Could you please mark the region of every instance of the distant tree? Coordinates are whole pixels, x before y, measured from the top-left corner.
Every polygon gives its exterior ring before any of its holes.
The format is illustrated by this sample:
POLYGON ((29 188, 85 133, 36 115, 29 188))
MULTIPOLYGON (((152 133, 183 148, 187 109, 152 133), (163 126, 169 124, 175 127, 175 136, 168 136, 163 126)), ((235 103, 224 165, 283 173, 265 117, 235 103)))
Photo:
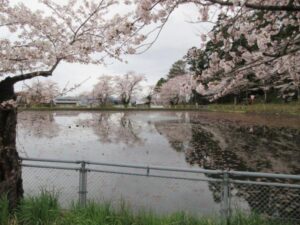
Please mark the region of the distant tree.
POLYGON ((29 85, 25 85, 24 96, 25 94, 28 103, 31 104, 48 104, 53 102, 54 98, 58 96, 60 93, 58 85, 56 82, 50 80, 42 81, 36 80, 38 81, 31 82, 33 83, 29 85))
POLYGON ((184 57, 188 66, 189 71, 196 75, 200 76, 202 74, 203 70, 207 69, 209 64, 209 52, 206 51, 198 48, 197 47, 193 47, 189 49, 187 53, 184 57))
POLYGON ((83 91, 85 92, 82 92, 76 96, 80 99, 86 99, 87 98, 92 97, 92 96, 91 92, 87 91, 83 91))
POLYGON ((146 104, 150 107, 153 102, 153 98, 156 92, 155 90, 155 86, 151 85, 147 87, 146 90, 146 98, 145 96, 146 100, 146 104))
POLYGON ((189 102, 196 87, 196 82, 192 75, 186 74, 187 75, 183 75, 177 76, 168 80, 167 82, 163 84, 160 90, 157 102, 164 104, 176 105, 180 103, 184 103, 184 104, 189 102))
POLYGON ((156 84, 154 90, 157 92, 159 92, 162 85, 168 81, 164 78, 160 78, 156 84))
POLYGON ((186 66, 186 62, 183 60, 179 60, 172 64, 172 65, 169 71, 167 76, 169 80, 170 79, 184 74, 186 74, 187 71, 186 66))
POLYGON ((114 79, 113 76, 107 75, 103 75, 98 78, 98 82, 94 85, 93 93, 95 98, 97 98, 97 99, 101 105, 103 105, 107 104, 109 97, 111 97, 112 96, 114 92, 113 79, 114 79))
POLYGON ((126 107, 128 106, 132 99, 132 97, 136 95, 137 93, 141 91, 141 88, 140 83, 145 80, 145 79, 144 75, 138 74, 137 73, 133 71, 129 71, 124 75, 114 77, 114 86, 115 92, 119 97, 122 104, 126 107))

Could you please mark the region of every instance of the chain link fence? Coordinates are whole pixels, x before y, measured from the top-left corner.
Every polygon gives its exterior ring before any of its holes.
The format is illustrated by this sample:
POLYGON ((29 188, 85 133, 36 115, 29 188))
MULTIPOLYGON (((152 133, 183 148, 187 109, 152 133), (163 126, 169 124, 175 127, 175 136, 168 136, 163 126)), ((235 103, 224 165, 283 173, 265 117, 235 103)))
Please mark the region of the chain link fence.
POLYGON ((136 211, 141 210, 150 210, 156 214, 173 213, 171 212, 185 211, 194 214, 215 214, 220 211, 220 201, 216 202, 211 194, 209 187, 209 183, 206 181, 200 181, 188 179, 184 180, 172 178, 162 178, 147 176, 149 177, 131 175, 111 174, 104 174, 92 171, 88 173, 88 200, 100 202, 109 202, 114 205, 117 206, 124 202, 130 206, 130 208, 136 211))
POLYGON ((74 170, 66 170, 51 168, 33 167, 29 167, 25 166, 22 168, 23 184, 25 195, 36 195, 40 194, 42 190, 46 190, 52 192, 57 193, 59 197, 59 201, 62 207, 66 208, 70 206, 74 200, 77 202, 78 198, 79 183, 78 180, 78 171, 74 170))
POLYGON ((116 207, 125 204, 134 210, 149 210, 159 214, 183 211, 197 215, 220 215, 227 217, 236 212, 255 213, 269 218, 300 221, 300 175, 293 175, 245 172, 195 169, 188 169, 104 163, 93 162, 22 158, 23 178, 25 194, 30 195, 38 195, 41 190, 58 191, 60 204, 65 208, 69 207, 72 202, 79 202, 83 207, 88 201, 99 202, 107 202, 116 207))
POLYGON ((263 182, 259 182, 258 185, 255 181, 252 183, 233 183, 230 185, 231 191, 230 190, 231 198, 231 211, 240 210, 247 212, 253 212, 264 215, 264 216, 277 219, 285 219, 296 220, 300 222, 300 192, 299 185, 291 184, 276 183, 267 181, 263 182))

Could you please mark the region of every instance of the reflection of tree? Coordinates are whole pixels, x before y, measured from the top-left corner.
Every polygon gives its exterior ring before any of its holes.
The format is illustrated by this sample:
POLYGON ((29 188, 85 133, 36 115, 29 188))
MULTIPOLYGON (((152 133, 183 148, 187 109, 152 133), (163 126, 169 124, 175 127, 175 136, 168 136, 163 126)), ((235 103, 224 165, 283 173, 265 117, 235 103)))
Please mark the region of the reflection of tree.
POLYGON ((232 192, 236 192, 235 195, 246 200, 248 203, 252 211, 256 212, 270 216, 281 218, 290 219, 295 219, 300 220, 300 190, 296 188, 279 187, 265 186, 252 185, 234 184, 232 187, 232 192))
MULTIPOLYGON (((299 145, 300 132, 296 129, 286 128, 272 128, 264 126, 236 126, 218 121, 218 123, 202 124, 197 124, 193 125, 193 137, 190 143, 190 148, 186 155, 187 161, 193 164, 197 164, 204 168, 211 169, 221 169, 270 172, 298 173, 299 169, 299 162, 300 158, 299 145), (222 133, 222 137, 218 136, 222 133)), ((261 187, 250 185, 233 185, 233 189, 237 192, 237 196, 244 198, 248 203, 251 209, 269 215, 274 215, 275 210, 278 216, 288 215, 287 212, 294 214, 294 216, 300 215, 299 207, 300 202, 296 200, 300 198, 300 191, 287 189, 284 191, 274 188, 265 186, 261 187), (290 201, 296 204, 286 207, 288 201, 290 201)), ((218 196, 221 194, 220 186, 210 182, 210 188, 216 201, 218 196)))
POLYGON ((155 123, 155 126, 158 132, 163 135, 167 138, 171 146, 177 151, 184 151, 185 147, 189 142, 191 138, 191 126, 189 123, 181 122, 170 121, 167 123, 166 123, 162 121, 155 123))
MULTIPOLYGON (((192 164, 197 164, 206 169, 223 169, 236 170, 255 171, 296 173, 299 169, 299 152, 297 146, 297 141, 300 136, 298 130, 286 128, 271 128, 264 126, 241 127, 223 124, 220 123, 216 124, 209 123, 210 132, 208 131, 207 124, 203 125, 197 124, 193 125, 193 137, 190 143, 190 147, 186 154, 186 160, 192 164), (218 134, 223 134, 221 140, 218 134)), ((247 201, 251 209, 267 215, 275 215, 274 211, 280 216, 287 215, 288 212, 296 215, 300 215, 299 204, 295 204, 300 197, 299 190, 286 189, 286 190, 264 186, 242 185, 233 185, 231 189, 237 192, 236 196, 241 197, 247 201), (291 202, 295 205, 286 206, 286 202, 291 202)), ((221 185, 214 183, 210 183, 209 187, 213 194, 215 201, 219 202, 221 193, 221 185)))
POLYGON ((208 128, 200 124, 194 124, 192 127, 192 131, 193 135, 187 151, 186 152, 186 161, 193 165, 198 165, 203 168, 208 169, 224 169, 245 170, 249 170, 245 167, 245 163, 239 159, 238 155, 234 152, 231 145, 224 140, 225 138, 219 136, 220 132, 218 130, 216 131, 212 127, 208 128))
MULTIPOLYGON (((190 113, 190 118, 191 122, 186 124, 179 117, 179 122, 168 124, 168 122, 161 122, 156 125, 157 130, 164 135, 168 139, 170 143, 186 143, 185 154, 187 162, 193 165, 198 165, 203 168, 210 169, 238 170, 249 171, 276 172, 294 174, 299 174, 300 168, 300 129, 278 126, 271 126, 247 123, 240 123, 237 121, 226 119, 203 117, 198 114, 190 113)), ((279 216, 283 216, 288 211, 294 215, 300 215, 300 201, 296 199, 300 198, 299 190, 282 189, 267 187, 259 187, 251 185, 233 185, 232 190, 234 189, 237 196, 241 197, 247 201, 251 209, 270 215, 274 215, 274 209, 279 216), (286 206, 291 198, 294 205, 286 206)), ((216 202, 220 202, 221 190, 221 185, 216 183, 210 182, 209 187, 216 202)))
POLYGON ((24 130, 27 136, 34 136, 40 138, 46 137, 47 138, 53 138, 59 135, 60 128, 59 127, 54 118, 55 114, 54 112, 33 112, 25 111, 27 112, 19 113, 18 116, 18 129, 24 130))
POLYGON ((165 121, 164 120, 155 122, 155 127, 158 133, 165 136, 169 142, 172 148, 179 152, 184 152, 187 146, 190 141, 192 136, 191 127, 188 114, 180 113, 178 115, 177 113, 178 119, 179 120, 165 121))
POLYGON ((179 113, 176 118, 171 121, 165 120, 155 122, 155 127, 159 133, 165 136, 176 151, 185 151, 187 162, 193 165, 198 165, 203 168, 212 169, 222 169, 273 172, 288 173, 295 174, 300 173, 300 129, 278 126, 280 127, 274 127, 247 124, 227 119, 209 118, 197 113, 179 113))
POLYGON ((249 127, 241 126, 235 126, 218 122, 217 124, 195 124, 192 129, 193 137, 190 143, 190 150, 186 156, 188 162, 199 165, 202 167, 210 169, 220 169, 243 170, 251 171, 274 172, 297 174, 300 168, 299 162, 300 160, 300 151, 298 150, 300 146, 299 137, 300 139, 300 130, 289 128, 272 128, 264 126, 253 126, 249 127))
POLYGON ((126 113, 116 113, 107 112, 103 113, 94 113, 91 119, 85 119, 79 121, 79 125, 92 127, 95 133, 100 139, 101 143, 106 143, 125 144, 129 146, 144 145, 144 140, 138 135, 141 133, 142 129, 141 125, 137 122, 130 119, 129 115, 126 113))
POLYGON ((80 113, 80 111, 56 111, 55 113, 55 117, 67 117, 69 118, 74 117, 78 117, 80 113))

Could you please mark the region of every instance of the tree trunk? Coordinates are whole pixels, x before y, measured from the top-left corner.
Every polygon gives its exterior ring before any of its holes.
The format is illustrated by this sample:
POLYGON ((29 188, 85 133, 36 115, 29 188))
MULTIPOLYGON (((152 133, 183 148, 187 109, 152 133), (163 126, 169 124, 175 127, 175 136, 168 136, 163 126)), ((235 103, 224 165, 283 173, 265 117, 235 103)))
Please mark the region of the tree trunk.
POLYGON ((264 90, 264 103, 267 103, 267 90, 264 90))
MULTIPOLYGON (((9 202, 9 206, 10 210, 15 209, 23 195, 22 179, 21 174, 21 167, 19 157, 16 148, 16 133, 17 115, 17 111, 16 107, 12 106, 6 106, 0 105, 0 195, 7 195, 9 202)), ((10 99, 14 99, 13 83, 9 80, 5 80, 0 83, 0 104, 10 99)))
POLYGON ((124 108, 128 108, 128 107, 130 103, 130 98, 126 99, 128 98, 124 98, 122 101, 124 106, 124 108))

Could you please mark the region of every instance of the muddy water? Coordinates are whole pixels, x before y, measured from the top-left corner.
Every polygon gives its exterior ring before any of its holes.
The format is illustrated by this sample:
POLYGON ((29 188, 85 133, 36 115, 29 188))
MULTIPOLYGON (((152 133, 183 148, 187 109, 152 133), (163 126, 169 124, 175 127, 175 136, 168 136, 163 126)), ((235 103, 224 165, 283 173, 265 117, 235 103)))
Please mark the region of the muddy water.
MULTIPOLYGON (((300 117, 274 116, 267 115, 187 112, 73 112, 68 111, 46 112, 26 112, 19 113, 17 138, 18 150, 23 157, 53 158, 73 160, 85 160, 106 162, 164 166, 173 167, 199 167, 209 169, 227 169, 249 171, 276 172, 294 174, 300 174, 300 117)), ((119 175, 89 173, 88 184, 89 198, 95 200, 115 201, 121 198, 130 204, 134 209, 145 208, 160 212, 169 212, 181 210, 186 210, 192 213, 213 213, 220 209, 220 191, 217 184, 202 182, 194 182, 167 180, 119 175)), ((24 185, 26 193, 37 193, 39 189, 52 187, 60 192, 62 201, 65 204, 77 199, 78 177, 78 172, 24 168, 24 185)), ((246 199, 245 204, 250 208, 252 202, 246 199)))

